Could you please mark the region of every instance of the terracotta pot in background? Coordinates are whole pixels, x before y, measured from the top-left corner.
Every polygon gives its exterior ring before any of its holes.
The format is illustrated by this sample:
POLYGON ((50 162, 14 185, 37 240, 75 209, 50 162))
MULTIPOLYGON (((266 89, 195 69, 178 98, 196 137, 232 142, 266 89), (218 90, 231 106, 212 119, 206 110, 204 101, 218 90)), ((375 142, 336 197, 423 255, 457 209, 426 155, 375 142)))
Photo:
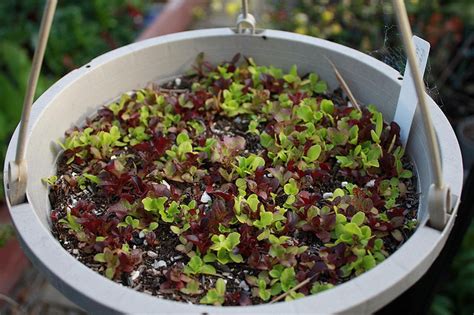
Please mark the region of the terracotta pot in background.
MULTIPOLYGON (((3 294, 8 295, 18 282, 26 269, 30 267, 29 261, 24 254, 17 239, 13 236, 4 246, 0 248, 0 293, 3 294)), ((0 200, 0 224, 11 224, 11 219, 5 204, 0 200)))

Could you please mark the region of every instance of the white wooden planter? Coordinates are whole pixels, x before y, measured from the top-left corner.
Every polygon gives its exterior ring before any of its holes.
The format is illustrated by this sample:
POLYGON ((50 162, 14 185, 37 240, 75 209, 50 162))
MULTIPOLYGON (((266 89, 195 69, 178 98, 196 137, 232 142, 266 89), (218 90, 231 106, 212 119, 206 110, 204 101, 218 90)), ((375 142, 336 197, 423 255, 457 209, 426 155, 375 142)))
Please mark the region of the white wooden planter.
MULTIPOLYGON (((74 125, 80 124, 100 106, 112 100, 125 91, 141 88, 151 81, 165 81, 182 74, 191 67, 197 54, 204 51, 207 60, 215 63, 230 59, 237 52, 253 57, 258 64, 273 65, 287 69, 295 63, 301 72, 314 71, 327 81, 331 89, 339 86, 325 55, 335 63, 357 98, 364 104, 375 103, 389 121, 393 118, 400 88, 399 73, 381 62, 358 51, 320 39, 278 31, 267 30, 255 35, 237 35, 233 30, 225 28, 187 32, 165 36, 126 46, 103 55, 65 76, 36 101, 32 111, 26 151, 28 178, 26 203, 10 207, 10 212, 25 252, 32 261, 62 293, 85 309, 97 313, 168 313, 207 314, 326 313, 367 313, 375 311, 392 300, 417 281, 426 271, 442 249, 453 225, 462 188, 463 170, 460 149, 450 124, 433 100, 429 98, 429 106, 440 146, 444 180, 451 189, 453 210, 445 227, 441 231, 428 226, 427 198, 429 187, 433 180, 430 155, 427 147, 420 111, 416 113, 406 151, 416 163, 420 189, 419 226, 411 238, 398 250, 381 264, 356 278, 325 292, 290 302, 244 307, 220 307, 193 305, 161 299, 129 289, 111 281, 86 267, 69 254, 51 234, 49 217, 50 207, 47 189, 40 180, 55 173, 55 162, 59 151, 55 141, 63 137, 63 132, 74 125)), ((6 158, 7 162, 14 159, 18 134, 18 129, 11 141, 6 158)), ((7 171, 5 167, 4 178, 6 186, 7 171)))

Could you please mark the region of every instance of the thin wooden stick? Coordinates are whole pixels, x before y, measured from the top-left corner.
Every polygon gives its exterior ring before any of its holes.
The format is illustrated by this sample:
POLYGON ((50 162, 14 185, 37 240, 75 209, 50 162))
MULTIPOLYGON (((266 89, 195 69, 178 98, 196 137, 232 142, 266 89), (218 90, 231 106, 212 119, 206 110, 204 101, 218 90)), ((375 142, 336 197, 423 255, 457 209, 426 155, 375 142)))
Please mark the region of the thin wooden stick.
POLYGON ((336 77, 340 84, 344 92, 349 98, 352 104, 357 110, 361 112, 361 108, 360 106, 356 100, 349 87, 338 70, 333 62, 326 56, 325 57, 328 61, 332 67, 335 73, 336 77))
POLYGON ((293 288, 289 289, 288 291, 281 294, 270 301, 269 304, 272 304, 284 298, 290 294, 291 293, 299 289, 310 282, 314 277, 315 276, 313 276, 306 279, 297 285, 293 288))
POLYGON ((392 150, 394 146, 396 138, 396 135, 394 135, 391 142, 387 152, 390 153, 391 153, 392 150))

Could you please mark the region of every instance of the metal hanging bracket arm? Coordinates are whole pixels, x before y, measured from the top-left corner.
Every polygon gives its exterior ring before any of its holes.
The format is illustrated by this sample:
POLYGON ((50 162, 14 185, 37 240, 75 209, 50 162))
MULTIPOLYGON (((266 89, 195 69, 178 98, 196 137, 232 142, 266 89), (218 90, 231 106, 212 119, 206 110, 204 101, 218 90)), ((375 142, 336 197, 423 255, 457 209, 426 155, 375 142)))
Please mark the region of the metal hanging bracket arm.
POLYGON ((425 85, 417 62, 416 52, 412 40, 413 37, 404 1, 402 0, 392 0, 394 9, 406 54, 410 66, 415 87, 422 116, 423 126, 427 140, 428 146, 432 159, 432 169, 434 182, 430 187, 428 198, 429 223, 434 229, 443 230, 448 220, 448 214, 451 208, 451 202, 450 189, 444 184, 441 161, 441 155, 427 101, 425 85))
POLYGON ((43 16, 41 22, 37 47, 36 47, 33 59, 26 92, 23 104, 23 109, 20 123, 17 147, 15 161, 9 161, 8 168, 8 196, 11 205, 16 205, 24 202, 26 195, 27 173, 27 168, 25 158, 25 151, 29 119, 40 72, 49 35, 54 16, 55 11, 57 4, 57 0, 48 0, 45 5, 43 16))
POLYGON ((255 34, 256 26, 256 20, 254 16, 248 12, 248 0, 242 0, 242 12, 238 17, 236 23, 237 29, 237 33, 240 34, 244 33, 246 29, 250 30, 251 34, 255 34))

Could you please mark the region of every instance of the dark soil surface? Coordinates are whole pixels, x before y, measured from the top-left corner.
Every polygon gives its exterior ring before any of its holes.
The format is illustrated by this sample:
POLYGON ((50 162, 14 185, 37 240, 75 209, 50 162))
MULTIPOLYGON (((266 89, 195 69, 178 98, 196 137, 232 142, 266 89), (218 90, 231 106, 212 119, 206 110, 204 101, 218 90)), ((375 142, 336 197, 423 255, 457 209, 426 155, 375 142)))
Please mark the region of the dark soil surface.
MULTIPOLYGON (((185 251, 177 249, 182 242, 178 236, 170 231, 170 223, 160 222, 151 244, 148 237, 136 230, 126 230, 130 235, 127 243, 132 253, 139 253, 139 258, 131 271, 125 268, 115 274, 114 281, 138 291, 165 298, 192 303, 198 303, 208 290, 214 287, 218 278, 226 280, 226 305, 245 305, 262 303, 261 299, 252 294, 252 288, 247 280, 248 276, 257 276, 262 269, 243 263, 213 264, 217 271, 215 275, 202 275, 192 276, 200 282, 200 293, 193 295, 185 294, 175 288, 169 288, 165 283, 173 282, 188 281, 181 271, 189 260, 185 251)), ((59 158, 57 180, 51 188, 50 199, 52 205, 53 233, 65 249, 78 260, 95 271, 105 274, 106 264, 94 260, 94 256, 102 251, 104 244, 84 241, 78 233, 59 220, 67 218, 67 209, 76 208, 79 214, 90 213, 104 222, 119 222, 123 220, 124 215, 117 205, 120 200, 134 194, 136 188, 123 188, 121 195, 101 193, 99 186, 88 183, 80 189, 77 176, 84 173, 84 165, 77 158, 71 163, 66 163, 70 158, 69 150, 59 158), (81 207, 83 201, 93 208, 81 207)), ((404 169, 413 171, 414 176, 403 181, 406 189, 402 198, 397 198, 397 207, 403 210, 403 217, 397 228, 380 234, 384 242, 384 252, 389 255, 399 248, 415 229, 406 228, 408 222, 416 220, 418 206, 417 181, 415 171, 409 160, 405 156, 402 160, 404 169)), ((216 137, 234 137, 239 136, 245 139, 245 149, 240 153, 244 156, 251 154, 263 156, 265 151, 257 134, 247 132, 251 118, 243 114, 232 117, 216 114, 205 131, 207 138, 216 137)), ((310 193, 320 196, 344 186, 347 176, 333 157, 326 162, 332 167, 329 171, 329 177, 319 181, 301 178, 299 182, 300 190, 304 188, 310 193)), ((209 184, 203 181, 190 183, 167 178, 166 183, 184 197, 184 202, 200 198, 203 192, 209 189, 209 184)), ((298 246, 308 246, 307 253, 309 258, 319 254, 325 243, 313 232, 296 229, 291 233, 292 241, 298 246)), ((147 173, 147 167, 143 161, 143 153, 129 145, 114 152, 114 157, 120 154, 129 155, 125 168, 136 169, 141 179, 150 178, 153 173, 142 175, 141 170, 147 173)), ((177 95, 190 92, 193 78, 183 77, 155 89, 169 95, 177 95)), ((324 97, 332 100, 336 107, 347 107, 347 102, 339 89, 324 97)), ((337 279, 327 274, 321 274, 317 281, 335 284, 349 279, 357 275, 337 279)), ((92 174, 98 174, 101 168, 106 168, 109 162, 100 162, 85 171, 92 174)), ((222 187, 226 182, 217 178, 211 187, 222 187)), ((200 167, 212 169, 215 165, 207 161, 200 167)), ((279 196, 276 200, 276 204, 284 204, 286 197, 279 196)), ((318 206, 331 204, 323 199, 316 202, 318 206)), ((206 213, 212 211, 209 205, 201 206, 206 213)), ((260 125, 259 130, 264 131, 266 126, 260 125)), ((161 180, 156 180, 155 184, 163 184, 161 180)), ((82 216, 78 223, 86 221, 82 216)), ((309 293, 307 289, 299 292, 309 293)), ((313 274, 307 272, 306 277, 313 274)), ((365 180, 367 186, 370 181, 365 180)))

